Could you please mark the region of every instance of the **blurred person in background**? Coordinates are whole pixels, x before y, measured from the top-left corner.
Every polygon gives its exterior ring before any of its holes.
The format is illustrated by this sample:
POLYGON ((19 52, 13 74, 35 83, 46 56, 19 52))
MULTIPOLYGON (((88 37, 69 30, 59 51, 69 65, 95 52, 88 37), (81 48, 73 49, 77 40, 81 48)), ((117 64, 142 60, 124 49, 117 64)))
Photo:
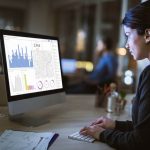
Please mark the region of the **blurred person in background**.
MULTIPOLYGON (((149 149, 150 145, 149 143, 150 135, 150 65, 148 65, 143 71, 140 76, 138 85, 136 95, 133 101, 132 108, 132 121, 119 121, 110 119, 106 117, 99 117, 96 121, 92 122, 90 126, 81 129, 80 133, 86 135, 90 135, 98 140, 99 140, 108 144, 116 149, 121 150, 138 150, 145 149, 143 150, 149 149)), ((133 56, 135 60, 139 60, 147 58, 150 60, 150 0, 145 2, 141 3, 128 11, 125 16, 122 22, 124 29, 125 34, 127 38, 126 47, 130 52, 133 56)))
POLYGON ((93 71, 93 72, 86 76, 84 76, 81 78, 81 82, 70 86, 67 89, 67 93, 95 93, 97 89, 97 86, 103 86, 112 82, 115 82, 117 74, 118 64, 117 56, 115 54, 112 47, 113 43, 112 44, 112 39, 108 37, 103 37, 103 39, 98 42, 97 49, 97 63, 93 71))

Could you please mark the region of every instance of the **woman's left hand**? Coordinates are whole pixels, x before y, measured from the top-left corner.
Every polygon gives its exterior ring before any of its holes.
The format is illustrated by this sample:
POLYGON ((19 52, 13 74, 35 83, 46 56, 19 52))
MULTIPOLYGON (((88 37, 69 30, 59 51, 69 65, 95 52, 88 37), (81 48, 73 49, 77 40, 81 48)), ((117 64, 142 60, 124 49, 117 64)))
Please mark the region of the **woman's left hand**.
POLYGON ((91 126, 82 128, 80 131, 80 134, 87 135, 89 135, 98 140, 100 140, 100 136, 101 132, 105 131, 103 130, 106 130, 98 125, 93 125, 91 126))

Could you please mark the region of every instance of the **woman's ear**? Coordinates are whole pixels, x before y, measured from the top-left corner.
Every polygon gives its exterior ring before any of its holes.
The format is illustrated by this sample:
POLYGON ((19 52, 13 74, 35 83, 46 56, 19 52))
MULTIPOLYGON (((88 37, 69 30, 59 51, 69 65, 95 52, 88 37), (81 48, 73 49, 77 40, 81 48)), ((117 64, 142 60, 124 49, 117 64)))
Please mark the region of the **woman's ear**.
POLYGON ((150 29, 146 29, 145 31, 145 35, 144 36, 145 42, 146 44, 150 43, 150 29))

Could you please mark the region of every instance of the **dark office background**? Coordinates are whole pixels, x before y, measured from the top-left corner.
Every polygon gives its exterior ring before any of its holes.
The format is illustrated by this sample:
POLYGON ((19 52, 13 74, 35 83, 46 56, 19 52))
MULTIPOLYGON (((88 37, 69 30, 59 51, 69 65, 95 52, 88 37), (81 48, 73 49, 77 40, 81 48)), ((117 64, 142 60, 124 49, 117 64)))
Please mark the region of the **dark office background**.
MULTIPOLYGON (((58 36, 60 40, 61 56, 64 58, 73 58, 78 60, 94 62, 94 52, 96 47, 96 43, 99 38, 104 35, 107 35, 113 38, 113 46, 116 53, 118 48, 123 47, 124 39, 122 32, 122 29, 120 25, 122 17, 127 9, 131 7, 140 2, 140 0, 0 0, 0 28, 5 29, 21 31, 43 34, 54 36, 58 36), (82 34, 83 43, 79 44, 78 42, 79 34, 82 34)), ((133 71, 134 75, 138 71, 136 62, 132 58, 128 53, 123 56, 119 56, 121 61, 120 62, 120 73, 118 73, 118 76, 122 76, 124 74, 122 72, 129 69, 133 71)))

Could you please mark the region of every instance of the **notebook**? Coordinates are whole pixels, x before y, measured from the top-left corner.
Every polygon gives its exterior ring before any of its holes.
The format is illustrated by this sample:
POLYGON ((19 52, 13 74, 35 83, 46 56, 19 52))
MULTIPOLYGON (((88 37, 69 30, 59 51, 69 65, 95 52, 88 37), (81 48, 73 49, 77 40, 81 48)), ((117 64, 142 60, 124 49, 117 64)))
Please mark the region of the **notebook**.
POLYGON ((5 130, 0 136, 0 150, 28 150, 47 150, 56 139, 58 136, 58 134, 50 132, 31 132, 19 131, 9 130, 5 130))

